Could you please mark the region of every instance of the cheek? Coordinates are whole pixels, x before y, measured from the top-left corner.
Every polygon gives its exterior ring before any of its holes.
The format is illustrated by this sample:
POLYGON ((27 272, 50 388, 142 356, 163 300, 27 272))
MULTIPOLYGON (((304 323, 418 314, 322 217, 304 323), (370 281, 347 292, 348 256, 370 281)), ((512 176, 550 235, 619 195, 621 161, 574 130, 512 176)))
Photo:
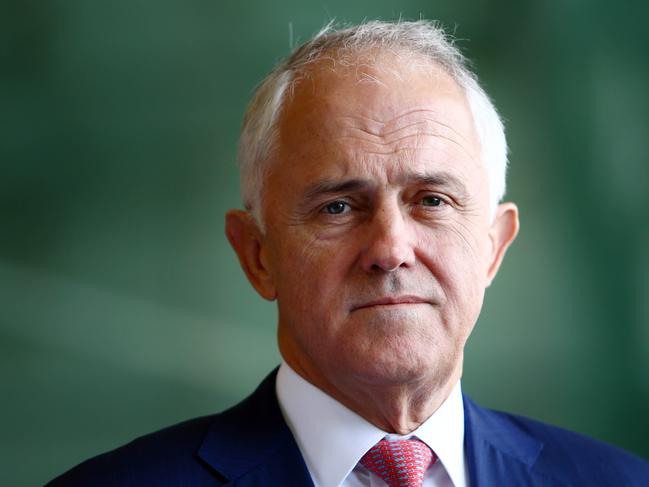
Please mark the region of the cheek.
POLYGON ((458 306, 475 301, 481 302, 486 284, 486 276, 488 265, 488 234, 484 231, 484 237, 480 238, 482 234, 476 231, 471 231, 467 225, 453 224, 442 228, 438 228, 421 237, 419 245, 422 250, 422 259, 427 266, 432 269, 449 300, 455 301, 458 306))
POLYGON ((330 242, 325 242, 308 234, 296 231, 290 239, 286 239, 278 246, 277 263, 274 269, 278 291, 279 300, 291 301, 293 306, 297 306, 306 311, 315 310, 322 306, 331 306, 337 294, 341 289, 346 270, 348 254, 343 245, 335 245, 330 242))

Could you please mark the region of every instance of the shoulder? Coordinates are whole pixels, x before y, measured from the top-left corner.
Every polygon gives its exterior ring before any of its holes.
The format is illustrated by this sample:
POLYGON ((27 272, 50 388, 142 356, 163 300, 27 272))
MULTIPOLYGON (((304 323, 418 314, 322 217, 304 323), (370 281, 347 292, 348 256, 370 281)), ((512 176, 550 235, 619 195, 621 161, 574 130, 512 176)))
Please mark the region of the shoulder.
POLYGON ((233 407, 217 414, 192 419, 138 438, 123 446, 85 461, 50 482, 47 487, 104 486, 182 485, 207 486, 221 485, 225 480, 218 467, 222 465, 221 459, 229 458, 232 464, 242 463, 251 449, 243 439, 270 437, 270 432, 286 430, 274 393, 275 372, 272 372, 262 383, 252 395, 233 407))
POLYGON ((506 418, 543 443, 542 455, 539 460, 551 465, 567 464, 576 469, 586 468, 600 479, 604 476, 614 475, 617 480, 618 485, 625 485, 620 479, 646 478, 649 483, 649 463, 637 456, 617 447, 575 432, 517 415, 501 413, 506 418))
POLYGON ((196 454, 211 423, 218 414, 189 420, 138 438, 123 446, 85 461, 50 482, 47 487, 92 485, 97 486, 119 486, 154 485, 165 478, 181 476, 185 479, 189 476, 194 477, 190 485, 213 485, 215 478, 202 468, 197 468, 196 454))
POLYGON ((569 485, 578 480, 578 484, 599 485, 649 485, 649 463, 641 458, 615 446, 590 438, 581 434, 518 415, 482 408, 468 401, 468 411, 474 436, 480 441, 488 443, 497 449, 528 464, 531 469, 550 478, 560 479, 569 485), (524 445, 525 453, 521 453, 520 445, 524 445))

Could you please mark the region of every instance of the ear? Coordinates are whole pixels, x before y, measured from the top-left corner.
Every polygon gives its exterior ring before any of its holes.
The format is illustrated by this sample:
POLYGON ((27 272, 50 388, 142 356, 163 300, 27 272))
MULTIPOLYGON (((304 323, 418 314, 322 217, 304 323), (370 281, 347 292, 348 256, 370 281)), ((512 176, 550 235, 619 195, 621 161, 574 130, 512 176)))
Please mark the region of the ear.
POLYGON ((491 284, 500 266, 506 251, 517 235, 519 230, 518 208, 515 204, 509 202, 498 205, 494 218, 489 231, 492 247, 490 258, 490 263, 487 274, 487 287, 491 284))
POLYGON ((264 237, 252 215, 248 211, 238 210, 230 210, 226 213, 225 222, 225 229, 226 235, 237 255, 241 266, 250 282, 255 289, 264 299, 271 300, 276 299, 276 290, 268 264, 264 237))

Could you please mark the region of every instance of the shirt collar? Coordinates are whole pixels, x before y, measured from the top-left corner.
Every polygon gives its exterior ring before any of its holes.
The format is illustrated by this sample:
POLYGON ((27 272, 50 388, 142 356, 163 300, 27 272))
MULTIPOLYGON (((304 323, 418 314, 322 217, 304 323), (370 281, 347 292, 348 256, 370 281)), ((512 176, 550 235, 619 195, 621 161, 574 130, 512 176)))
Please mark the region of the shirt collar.
POLYGON ((456 384, 448 397, 435 413, 410 434, 405 436, 389 434, 370 423, 304 379, 283 362, 278 371, 276 388, 279 404, 285 419, 297 442, 316 487, 328 487, 340 485, 354 468, 364 454, 382 438, 403 439, 415 436, 427 444, 435 453, 456 486, 465 485, 464 432, 464 417, 460 382, 456 384))

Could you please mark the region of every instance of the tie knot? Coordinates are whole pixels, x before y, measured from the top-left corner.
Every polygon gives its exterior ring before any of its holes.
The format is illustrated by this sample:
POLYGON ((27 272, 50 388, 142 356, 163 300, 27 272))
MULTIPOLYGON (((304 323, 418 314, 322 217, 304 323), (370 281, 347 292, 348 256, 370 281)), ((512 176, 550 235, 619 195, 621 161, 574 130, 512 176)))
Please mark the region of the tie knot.
POLYGON ((360 463, 369 470, 382 478, 389 487, 421 487, 425 470, 437 459, 430 448, 424 443, 416 439, 395 441, 381 440, 374 446, 361 458, 360 463))

